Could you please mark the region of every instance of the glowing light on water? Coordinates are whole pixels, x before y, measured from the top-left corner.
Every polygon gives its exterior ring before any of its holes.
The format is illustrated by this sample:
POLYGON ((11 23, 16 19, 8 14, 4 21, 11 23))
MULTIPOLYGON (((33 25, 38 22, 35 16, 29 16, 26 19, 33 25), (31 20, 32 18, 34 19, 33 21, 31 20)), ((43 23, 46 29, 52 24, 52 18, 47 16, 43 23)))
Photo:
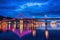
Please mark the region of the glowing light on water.
POLYGON ((0 22, 0 31, 1 29, 1 20, 0 22))
POLYGON ((16 22, 14 22, 13 27, 13 31, 15 31, 16 27, 16 22))
POLYGON ((10 31, 11 24, 10 20, 8 23, 9 25, 8 24, 8 28, 10 31))
POLYGON ((33 36, 36 36, 36 30, 33 30, 32 33, 33 36))
POLYGON ((45 35, 47 40, 49 36, 48 30, 45 30, 45 35))
POLYGON ((23 20, 20 20, 20 33, 22 33, 23 29, 23 20))
POLYGON ((3 31, 6 30, 7 30, 8 23, 6 22, 2 22, 2 27, 3 31))

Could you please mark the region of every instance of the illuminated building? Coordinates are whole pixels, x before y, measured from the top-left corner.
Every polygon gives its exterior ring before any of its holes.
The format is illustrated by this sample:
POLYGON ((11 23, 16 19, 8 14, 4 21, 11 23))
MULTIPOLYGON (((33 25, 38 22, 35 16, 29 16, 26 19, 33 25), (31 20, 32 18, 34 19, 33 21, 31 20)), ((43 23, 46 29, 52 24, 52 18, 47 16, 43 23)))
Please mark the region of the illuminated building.
MULTIPOLYGON (((32 35, 35 36, 36 36, 36 26, 34 18, 32 21, 32 35)), ((35 18, 35 16, 32 17, 35 18)))
POLYGON ((33 36, 36 36, 36 30, 33 30, 32 33, 33 36))

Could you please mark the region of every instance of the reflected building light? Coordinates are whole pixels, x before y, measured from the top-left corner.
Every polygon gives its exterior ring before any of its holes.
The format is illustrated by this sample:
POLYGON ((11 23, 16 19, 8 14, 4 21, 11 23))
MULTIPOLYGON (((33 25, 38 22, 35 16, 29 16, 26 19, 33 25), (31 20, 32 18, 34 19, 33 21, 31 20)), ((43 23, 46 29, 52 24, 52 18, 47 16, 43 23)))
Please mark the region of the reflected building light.
POLYGON ((36 36, 36 30, 32 30, 32 35, 35 36, 36 36))
POLYGON ((57 24, 56 26, 56 21, 53 20, 53 22, 52 20, 50 24, 52 28, 56 28, 57 24))
POLYGON ((13 27, 13 31, 15 31, 16 27, 16 21, 14 21, 13 27))
POLYGON ((24 26, 23 29, 25 30, 27 26, 26 27, 26 23, 24 23, 23 26, 24 26))
POLYGON ((10 20, 8 23, 8 28, 10 31, 11 24, 10 20))
MULTIPOLYGON (((36 24, 35 20, 32 20, 32 35, 35 36, 36 34, 36 29, 35 22, 36 24)), ((32 17, 35 18, 35 16, 32 17)))
POLYGON ((20 22, 18 20, 16 26, 17 26, 16 29, 19 29, 20 27, 20 22))
POLYGON ((2 27, 3 31, 7 30, 8 25, 9 24, 5 21, 2 22, 2 27))
POLYGON ((32 28, 33 24, 32 23, 28 23, 27 25, 27 29, 30 30, 32 28))
POLYGON ((0 22, 0 31, 1 29, 1 20, 0 22))
POLYGON ((45 30, 45 35, 47 40, 49 36, 48 30, 45 30))
POLYGON ((32 22, 32 30, 34 26, 34 25, 32 22))
POLYGON ((20 33, 22 33, 23 29, 23 20, 21 18, 20 23, 20 33))

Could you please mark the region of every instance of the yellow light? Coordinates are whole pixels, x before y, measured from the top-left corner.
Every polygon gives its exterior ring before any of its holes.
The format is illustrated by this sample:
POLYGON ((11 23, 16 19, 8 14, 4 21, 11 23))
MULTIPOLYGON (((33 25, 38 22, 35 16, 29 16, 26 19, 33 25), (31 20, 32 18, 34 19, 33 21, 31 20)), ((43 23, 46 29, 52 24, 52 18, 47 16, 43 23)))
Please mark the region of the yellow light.
POLYGON ((20 20, 20 33, 22 33, 23 29, 23 20, 20 20))

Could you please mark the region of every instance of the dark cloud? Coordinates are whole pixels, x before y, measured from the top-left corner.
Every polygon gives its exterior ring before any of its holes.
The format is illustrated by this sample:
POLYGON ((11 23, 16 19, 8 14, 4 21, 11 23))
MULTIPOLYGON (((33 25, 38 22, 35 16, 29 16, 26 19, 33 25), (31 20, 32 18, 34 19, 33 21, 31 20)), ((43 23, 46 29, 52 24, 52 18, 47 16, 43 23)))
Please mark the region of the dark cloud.
POLYGON ((33 15, 37 16, 41 16, 39 15, 44 16, 45 14, 50 15, 54 16, 52 15, 58 15, 59 17, 60 13, 60 0, 28 0, 30 1, 26 0, 0 0, 0 15, 10 17, 15 17, 15 16, 20 14, 20 12, 24 12, 22 13, 26 16, 27 15, 32 16, 30 15, 34 16, 33 15), (25 10, 19 11, 15 11, 13 10, 20 9, 19 7, 23 4, 24 4, 28 2, 36 2, 41 3, 48 2, 48 4, 44 5, 41 7, 32 7, 34 8, 30 7, 23 9, 25 10))

